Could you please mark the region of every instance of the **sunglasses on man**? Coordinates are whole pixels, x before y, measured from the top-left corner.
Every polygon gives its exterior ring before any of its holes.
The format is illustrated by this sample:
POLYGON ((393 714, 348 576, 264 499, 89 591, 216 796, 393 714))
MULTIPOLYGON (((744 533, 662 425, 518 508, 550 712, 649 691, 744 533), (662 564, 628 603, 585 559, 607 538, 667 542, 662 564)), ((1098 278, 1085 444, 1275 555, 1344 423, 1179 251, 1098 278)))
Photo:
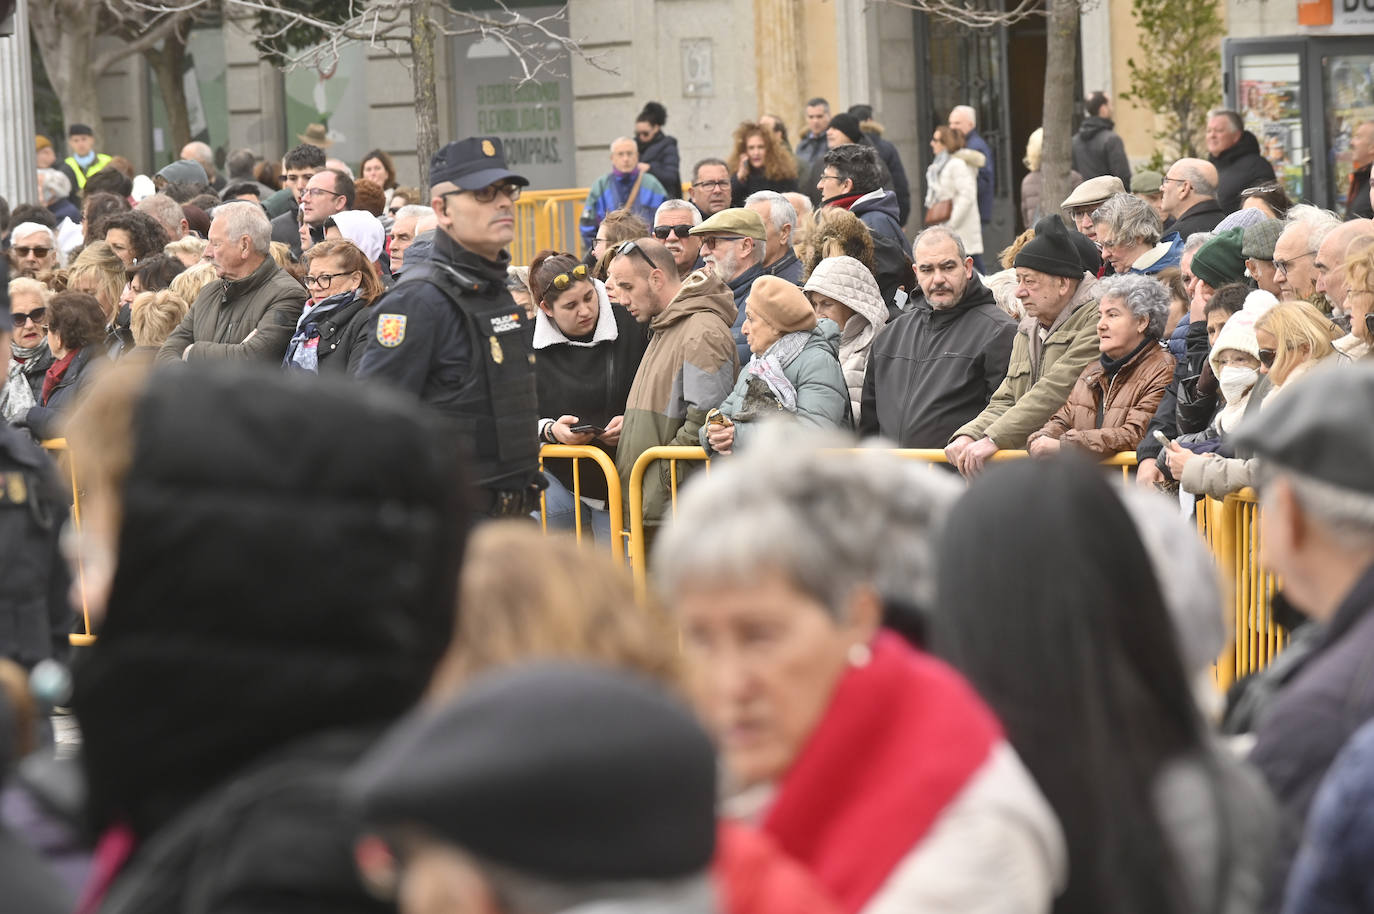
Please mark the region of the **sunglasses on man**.
POLYGON ((655 238, 662 240, 666 240, 671 234, 679 239, 687 239, 693 226, 685 224, 679 224, 677 225, 666 225, 654 226, 652 231, 655 238))

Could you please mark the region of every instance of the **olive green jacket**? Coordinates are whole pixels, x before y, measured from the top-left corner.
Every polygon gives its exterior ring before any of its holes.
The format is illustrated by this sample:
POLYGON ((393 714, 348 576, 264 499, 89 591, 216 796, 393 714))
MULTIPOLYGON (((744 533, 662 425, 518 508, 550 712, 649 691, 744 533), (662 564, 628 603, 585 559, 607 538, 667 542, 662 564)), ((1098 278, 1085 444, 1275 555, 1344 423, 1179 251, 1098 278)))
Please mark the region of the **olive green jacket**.
POLYGON ((1021 321, 1012 345, 1006 376, 986 407, 978 416, 955 432, 951 439, 966 435, 976 440, 989 436, 1001 450, 1025 448, 1028 436, 1042 427, 1068 399, 1069 394, 1085 367, 1100 355, 1096 327, 1098 319, 1096 279, 1086 273, 1069 305, 1056 320, 1043 343, 1038 341, 1036 318, 1028 317, 1021 321))

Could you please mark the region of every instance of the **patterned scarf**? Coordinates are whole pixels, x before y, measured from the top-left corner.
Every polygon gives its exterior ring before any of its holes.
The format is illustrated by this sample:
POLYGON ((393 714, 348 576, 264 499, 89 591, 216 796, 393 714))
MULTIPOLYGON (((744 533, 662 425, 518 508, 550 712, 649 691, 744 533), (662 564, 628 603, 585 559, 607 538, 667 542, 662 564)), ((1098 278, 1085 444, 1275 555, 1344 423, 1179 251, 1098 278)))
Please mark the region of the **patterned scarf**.
POLYGON ((798 331, 786 334, 768 348, 762 356, 754 355, 746 367, 747 372, 762 379, 778 399, 783 408, 790 412, 795 412, 797 404, 796 389, 784 373, 784 369, 791 364, 803 349, 811 335, 811 331, 798 331))
POLYGON ((318 346, 320 338, 319 322, 327 315, 351 303, 359 290, 350 290, 329 297, 305 309, 298 323, 296 331, 290 341, 284 363, 285 367, 298 369, 318 374, 318 346))
POLYGON ((47 341, 43 338, 37 346, 24 349, 11 341, 12 358, 9 362, 5 381, 0 391, 0 419, 11 424, 24 416, 30 408, 37 404, 29 379, 30 375, 43 373, 52 362, 47 341))

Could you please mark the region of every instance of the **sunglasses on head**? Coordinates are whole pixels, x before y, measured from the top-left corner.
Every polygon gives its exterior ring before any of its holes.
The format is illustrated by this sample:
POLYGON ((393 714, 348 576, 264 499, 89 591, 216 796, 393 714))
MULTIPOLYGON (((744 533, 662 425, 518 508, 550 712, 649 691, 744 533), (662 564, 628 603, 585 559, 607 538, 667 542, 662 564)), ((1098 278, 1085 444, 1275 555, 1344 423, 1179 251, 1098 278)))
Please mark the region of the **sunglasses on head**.
POLYGON ((588 272, 587 268, 585 264, 579 264, 571 270, 557 275, 551 281, 550 285, 558 291, 564 291, 573 283, 587 278, 588 272))
POLYGON ((22 246, 16 245, 12 249, 18 256, 23 257, 32 255, 40 258, 48 256, 53 249, 45 246, 22 246))
POLYGON ((680 239, 684 239, 689 236, 692 226, 685 224, 656 226, 652 230, 654 237, 660 240, 666 240, 670 234, 680 239))
POLYGON ((643 249, 638 246, 637 242, 633 240, 622 242, 622 243, 615 247, 614 252, 616 256, 632 253, 636 253, 641 259, 653 269, 657 269, 656 265, 648 256, 643 249))
POLYGON ((13 326, 17 329, 21 328, 25 325, 27 321, 32 320, 36 326, 40 326, 46 314, 46 307, 40 307, 28 312, 12 312, 11 316, 13 322, 13 326))

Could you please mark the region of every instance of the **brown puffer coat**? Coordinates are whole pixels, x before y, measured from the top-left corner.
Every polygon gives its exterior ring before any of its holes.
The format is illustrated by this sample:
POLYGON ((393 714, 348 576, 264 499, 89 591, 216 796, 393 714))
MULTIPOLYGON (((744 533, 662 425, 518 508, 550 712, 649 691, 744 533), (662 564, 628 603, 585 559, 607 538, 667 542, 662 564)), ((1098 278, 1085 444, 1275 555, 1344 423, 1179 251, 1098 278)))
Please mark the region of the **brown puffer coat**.
POLYGON ((1112 378, 1107 379, 1100 360, 1089 363, 1076 382, 1067 401, 1041 429, 1029 436, 1028 443, 1046 435, 1105 458, 1122 451, 1132 451, 1139 445, 1156 410, 1172 378, 1176 363, 1169 351, 1158 344, 1143 349, 1112 378))

